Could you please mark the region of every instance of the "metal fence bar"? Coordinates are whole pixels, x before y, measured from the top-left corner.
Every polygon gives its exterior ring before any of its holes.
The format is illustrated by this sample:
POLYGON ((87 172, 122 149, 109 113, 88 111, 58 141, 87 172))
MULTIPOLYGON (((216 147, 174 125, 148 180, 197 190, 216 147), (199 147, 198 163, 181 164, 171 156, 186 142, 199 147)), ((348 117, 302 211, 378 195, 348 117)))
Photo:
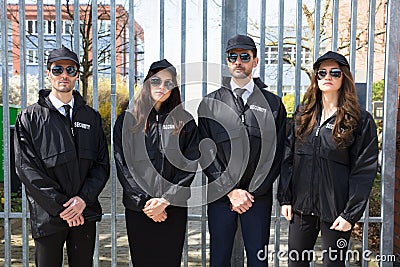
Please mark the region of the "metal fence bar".
MULTIPOLYGON (((366 99, 366 107, 365 107, 368 111, 372 111, 372 93, 373 79, 374 57, 374 40, 375 24, 375 20, 376 0, 370 0, 369 5, 368 40, 368 47, 367 64, 366 99)), ((368 201, 366 209, 363 216, 364 218, 362 238, 362 247, 363 251, 368 250, 368 233, 370 217, 369 216, 369 203, 368 201)), ((367 259, 362 259, 362 266, 366 267, 370 264, 367 259)))
POLYGON ((374 50, 375 46, 374 41, 375 28, 376 6, 376 0, 370 0, 369 3, 368 29, 368 43, 367 66, 367 78, 366 83, 367 81, 366 102, 366 109, 369 111, 373 110, 372 109, 372 94, 373 80, 373 76, 374 68, 373 70, 374 62, 374 50))
POLYGON ((266 29, 265 31, 266 23, 266 0, 260 0, 261 9, 260 13, 260 50, 259 54, 260 62, 259 61, 260 75, 261 79, 263 80, 265 76, 265 39, 266 33, 265 35, 266 29))
POLYGON ((130 0, 129 3, 129 22, 128 20, 129 28, 129 43, 128 41, 129 46, 128 51, 129 49, 129 68, 128 72, 129 78, 129 98, 131 101, 130 105, 133 105, 134 93, 135 86, 137 81, 136 79, 137 75, 135 65, 137 46, 135 28, 134 4, 134 0, 130 0))
POLYGON ((160 59, 164 59, 164 53, 165 33, 164 19, 165 13, 165 5, 164 0, 160 0, 160 59))
POLYGON ((297 0, 296 13, 296 55, 295 76, 295 106, 297 107, 300 103, 300 96, 301 76, 301 71, 302 57, 301 53, 302 51, 302 0, 297 0))
POLYGON ((93 102, 93 108, 97 110, 98 110, 99 106, 98 95, 98 45, 98 6, 96 2, 92 3, 92 90, 93 94, 92 98, 93 102))
MULTIPOLYGON (((73 35, 73 39, 74 45, 73 43, 73 48, 71 47, 72 50, 77 54, 79 59, 81 59, 80 52, 80 11, 79 0, 74 0, 74 20, 73 35)), ((79 91, 80 89, 79 80, 77 80, 75 84, 75 90, 79 91)))
POLYGON ((314 11, 315 9, 314 16, 314 46, 313 61, 317 61, 315 60, 319 57, 320 45, 320 31, 321 11, 321 1, 319 0, 315 0, 314 5, 314 11))
MULTIPOLYGON (((98 6, 96 1, 92 3, 92 8, 91 12, 92 20, 92 107, 97 111, 99 107, 98 94, 98 6)), ((96 222, 96 227, 95 248, 93 257, 94 257, 93 263, 94 267, 99 267, 99 249, 100 251, 99 244, 99 224, 100 223, 96 222)))
POLYGON ((337 51, 338 47, 338 33, 339 15, 339 0, 333 0, 333 4, 332 13, 333 13, 332 20, 332 51, 337 51))
MULTIPOLYGON (((383 131, 383 141, 382 145, 383 151, 382 180, 381 208, 383 221, 382 222, 380 249, 381 255, 393 255, 394 223, 394 199, 395 177, 396 147, 394 144, 396 137, 397 112, 398 104, 397 97, 392 97, 398 94, 399 65, 399 48, 400 34, 399 30, 400 20, 398 14, 400 14, 400 1, 388 1, 387 10, 386 34, 385 73, 384 108, 383 131)), ((379 266, 384 267, 393 266, 393 262, 381 262, 379 266)))
POLYGON ((55 6, 56 10, 56 29, 55 27, 56 35, 56 47, 61 47, 62 43, 62 24, 61 5, 61 0, 56 0, 55 6))
POLYGON ((43 20, 44 22, 43 15, 43 0, 38 0, 37 3, 37 27, 38 25, 37 31, 38 35, 37 36, 38 56, 39 75, 39 88, 37 89, 44 89, 44 77, 43 66, 45 65, 44 58, 44 33, 43 20))
MULTIPOLYGON (((278 73, 277 82, 277 90, 278 96, 282 97, 283 93, 283 52, 284 30, 284 0, 279 0, 279 6, 278 39, 278 64, 277 69, 278 73)), ((271 222, 274 222, 274 250, 279 252, 280 248, 280 233, 281 229, 280 216, 280 206, 275 199, 275 215, 273 220, 271 217, 271 222)), ((277 253, 274 253, 273 261, 275 266, 279 267, 279 259, 277 253)))
MULTIPOLYGON (((186 65, 185 67, 186 59, 186 5, 186 0, 181 0, 181 84, 180 88, 181 92, 181 99, 183 103, 183 108, 185 105, 185 92, 186 84, 185 86, 186 80, 186 65)), ((188 267, 188 224, 187 224, 185 237, 184 244, 183 261, 184 267, 188 267)))
POLYGON ((282 97, 283 93, 282 91, 283 83, 283 52, 284 32, 284 0, 280 0, 279 3, 279 8, 278 37, 278 66, 277 90, 278 96, 282 97))
MULTIPOLYGON (((26 25, 25 16, 25 0, 19 0, 19 14, 20 48, 20 80, 21 108, 25 108, 27 105, 27 89, 26 66, 26 39, 25 29, 26 25)), ((29 234, 27 214, 28 210, 28 206, 26 196, 25 187, 26 186, 22 185, 22 222, 22 238, 23 236, 22 245, 22 263, 23 267, 29 267, 29 239, 28 234, 29 234)))
MULTIPOLYGON (((8 91, 9 87, 8 80, 9 73, 8 64, 8 34, 1 34, 2 52, 2 100, 5 105, 3 108, 3 143, 5 153, 4 157, 4 161, 5 165, 3 174, 4 180, 4 238, 5 242, 4 253, 5 265, 11 265, 11 227, 9 215, 11 210, 10 199, 10 189, 9 168, 7 160, 9 160, 9 153, 7 149, 9 144, 8 125, 8 121, 9 117, 8 108, 8 91)), ((2 12, 1 13, 1 32, 6 33, 8 32, 7 21, 7 0, 2 0, 1 5, 2 12)))
POLYGON ((181 75, 180 80, 181 78, 181 84, 180 88, 181 92, 181 97, 183 103, 185 100, 185 93, 186 84, 185 86, 186 80, 186 65, 185 67, 186 59, 186 0, 181 0, 181 75))
POLYGON ((355 75, 356 53, 356 42, 357 18, 357 0, 352 0, 351 3, 351 17, 350 44, 350 69, 354 76, 355 75))
MULTIPOLYGON (((203 47, 202 54, 203 52, 202 61, 202 96, 207 95, 207 89, 208 73, 207 69, 208 51, 207 45, 208 39, 208 24, 207 22, 208 0, 203 0, 203 19, 202 17, 203 25, 203 47)), ((207 216, 207 206, 203 205, 201 208, 201 266, 206 267, 207 261, 206 251, 207 243, 206 238, 207 216)), ((202 193, 202 203, 206 203, 207 193, 205 185, 207 184, 207 180, 206 176, 202 173, 202 186, 203 184, 202 193)))
POLYGON ((224 69, 226 64, 225 61, 226 56, 225 53, 224 46, 227 40, 226 35, 226 22, 224 18, 226 17, 226 0, 221 0, 221 43, 221 76, 224 76, 224 69))
MULTIPOLYGON (((111 49, 111 95, 110 93, 111 101, 111 123, 110 127, 111 135, 111 140, 113 140, 113 132, 112 130, 116 120, 116 72, 116 9, 116 4, 115 0, 111 0, 110 16, 111 20, 111 33, 110 37, 111 49)), ((112 247, 111 248, 111 267, 117 267, 117 246, 116 221, 117 223, 116 216, 117 212, 116 207, 116 170, 114 158, 114 150, 112 145, 111 147, 111 178, 112 190, 111 213, 111 229, 112 233, 111 240, 112 247)))

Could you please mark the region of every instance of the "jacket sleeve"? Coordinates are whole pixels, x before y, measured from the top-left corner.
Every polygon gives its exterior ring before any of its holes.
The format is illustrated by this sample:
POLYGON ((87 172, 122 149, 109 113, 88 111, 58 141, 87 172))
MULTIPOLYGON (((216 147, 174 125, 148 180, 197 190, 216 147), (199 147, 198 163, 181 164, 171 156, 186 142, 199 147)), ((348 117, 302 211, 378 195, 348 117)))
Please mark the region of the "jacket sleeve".
POLYGON ((277 196, 278 202, 279 200, 280 205, 290 205, 292 201, 292 193, 293 161, 295 138, 295 123, 294 119, 296 114, 295 112, 288 133, 283 142, 284 144, 283 149, 284 149, 279 182, 277 196))
POLYGON ((216 121, 212 119, 212 113, 209 106, 207 97, 205 97, 200 104, 198 110, 198 123, 200 144, 199 149, 200 147, 201 156, 199 162, 202 169, 204 173, 208 179, 208 183, 216 182, 215 186, 209 188, 208 194, 219 194, 226 195, 226 188, 235 188, 238 181, 234 181, 229 175, 224 175, 225 169, 222 168, 223 164, 219 161, 221 160, 217 157, 218 147, 214 144, 217 143, 213 139, 212 131, 221 127, 216 121), (211 139, 206 142, 202 142, 206 139, 211 139), (215 192, 211 190, 217 190, 215 192))
POLYGON ((15 161, 16 171, 20 179, 25 186, 29 196, 35 200, 38 204, 52 216, 58 216, 64 209, 63 205, 61 205, 70 199, 64 194, 63 194, 60 186, 55 180, 48 176, 41 160, 34 148, 28 118, 26 111, 21 111, 17 118, 15 126, 15 136, 14 140, 15 150, 15 161))
MULTIPOLYGON (((213 162, 208 166, 205 164, 215 155, 216 151, 213 151, 213 147, 202 145, 201 150, 202 154, 199 162, 204 173, 208 178, 210 183, 215 180, 220 176, 220 171, 216 167, 213 162)), ((198 111, 198 126, 200 143, 204 139, 211 138, 210 125, 208 124, 213 123, 209 117, 208 107, 207 106, 203 99, 199 106, 198 111)))
POLYGON ((354 225, 362 216, 367 204, 372 186, 377 173, 378 145, 376 127, 375 123, 371 115, 366 112, 366 118, 360 125, 362 131, 358 130, 355 140, 351 148, 351 170, 349 180, 349 199, 344 210, 340 215, 343 218, 354 225))
POLYGON ((150 197, 147 193, 142 190, 136 182, 132 174, 127 165, 124 154, 124 148, 122 142, 123 129, 124 119, 126 115, 126 112, 123 112, 117 119, 115 123, 113 131, 113 135, 114 155, 118 179, 123 189, 124 193, 124 197, 131 198, 132 201, 124 201, 124 205, 129 209, 134 210, 143 210, 146 200, 150 197), (133 206, 135 202, 139 206, 133 206))
POLYGON ((78 194, 89 206, 93 204, 98 201, 98 197, 105 186, 109 178, 110 174, 110 165, 109 158, 108 145, 106 137, 104 132, 102 128, 101 116, 97 113, 96 131, 97 135, 95 138, 98 138, 97 157, 90 169, 87 175, 79 193, 78 194))
POLYGON ((199 149, 198 151, 199 143, 198 129, 193 118, 183 127, 183 135, 179 138, 183 138, 183 145, 182 149, 183 155, 186 159, 184 164, 185 170, 177 168, 175 177, 171 180, 174 186, 170 186, 168 190, 162 196, 167 200, 172 203, 180 203, 181 201, 183 205, 190 196, 190 186, 195 176, 198 167, 199 149))

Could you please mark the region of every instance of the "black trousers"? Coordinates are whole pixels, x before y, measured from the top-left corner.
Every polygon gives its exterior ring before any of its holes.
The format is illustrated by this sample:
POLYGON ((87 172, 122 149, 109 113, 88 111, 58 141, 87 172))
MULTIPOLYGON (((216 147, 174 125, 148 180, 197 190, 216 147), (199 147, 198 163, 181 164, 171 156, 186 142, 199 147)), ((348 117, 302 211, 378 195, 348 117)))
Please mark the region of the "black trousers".
POLYGON ((318 216, 300 215, 294 212, 294 216, 289 226, 289 241, 288 245, 289 249, 288 253, 289 263, 288 267, 306 267, 310 266, 310 262, 316 257, 314 250, 314 246, 319 233, 321 230, 322 246, 322 258, 324 267, 344 267, 345 263, 347 248, 351 233, 351 230, 344 232, 329 229, 332 223, 320 221, 318 216))
POLYGON ((208 205, 208 223, 210 235, 210 267, 230 267, 235 235, 237 230, 239 218, 240 220, 242 235, 246 252, 248 267, 264 267, 268 266, 267 258, 263 256, 267 255, 267 249, 269 241, 270 231, 271 212, 272 202, 272 196, 256 199, 251 208, 241 215, 231 210, 230 206, 225 201, 216 201, 208 205))
POLYGON ((142 212, 138 212, 126 209, 125 213, 126 217, 126 224, 132 262, 134 267, 179 267, 181 264, 181 259, 185 235, 187 220, 187 208, 183 207, 176 207, 170 206, 166 208, 167 218, 164 222, 155 222, 142 212))
POLYGON ((86 222, 81 226, 65 228, 65 230, 48 236, 34 239, 35 245, 35 262, 37 267, 57 267, 62 266, 63 256, 63 251, 64 243, 66 243, 68 259, 68 265, 71 267, 91 267, 93 263, 93 256, 95 243, 96 229, 96 222, 86 222))

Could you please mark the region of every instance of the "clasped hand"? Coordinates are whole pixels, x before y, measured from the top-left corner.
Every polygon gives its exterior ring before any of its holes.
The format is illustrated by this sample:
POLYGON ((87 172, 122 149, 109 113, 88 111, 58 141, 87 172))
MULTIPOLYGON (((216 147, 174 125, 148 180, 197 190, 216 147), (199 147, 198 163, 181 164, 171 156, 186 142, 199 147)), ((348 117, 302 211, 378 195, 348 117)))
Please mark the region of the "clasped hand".
POLYGON ((228 195, 229 198, 231 203, 231 210, 236 212, 240 214, 244 213, 252 207, 252 203, 254 202, 254 196, 249 193, 248 191, 241 189, 233 189, 228 195))
POLYGON ((165 210, 166 207, 170 204, 166 199, 162 198, 153 198, 149 200, 148 200, 145 205, 143 211, 146 215, 154 221, 157 222, 162 222, 166 220, 167 218, 167 214, 165 210))
POLYGON ((85 224, 84 223, 84 218, 82 214, 83 210, 87 207, 85 201, 78 196, 75 196, 70 199, 65 203, 63 205, 66 209, 62 212, 61 212, 59 216, 68 223, 69 227, 77 226, 85 224))

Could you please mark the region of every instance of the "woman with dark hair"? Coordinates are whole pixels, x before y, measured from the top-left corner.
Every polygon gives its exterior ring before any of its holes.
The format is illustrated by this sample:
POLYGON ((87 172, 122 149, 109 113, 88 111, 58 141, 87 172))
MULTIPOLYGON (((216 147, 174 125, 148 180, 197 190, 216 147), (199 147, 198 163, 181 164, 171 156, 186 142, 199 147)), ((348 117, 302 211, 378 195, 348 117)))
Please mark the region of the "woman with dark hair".
POLYGON ((123 203, 126 209, 126 224, 133 266, 145 267, 152 266, 167 266, 171 267, 180 266, 187 219, 187 200, 190 196, 190 185, 197 169, 198 149, 198 134, 197 127, 191 115, 183 109, 176 76, 176 69, 166 59, 152 63, 140 92, 131 111, 126 111, 119 116, 114 127, 114 153, 118 178, 123 188, 123 203))
POLYGON ((353 226, 361 217, 365 209, 377 170, 377 159, 378 153, 376 128, 374 120, 370 114, 359 106, 355 84, 346 58, 343 55, 330 51, 316 60, 313 67, 315 73, 301 105, 294 115, 294 122, 288 136, 278 192, 278 199, 281 205, 281 213, 290 222, 289 229, 289 266, 308 266, 314 255, 312 251, 319 233, 321 231, 324 266, 345 266, 347 246, 353 226))

